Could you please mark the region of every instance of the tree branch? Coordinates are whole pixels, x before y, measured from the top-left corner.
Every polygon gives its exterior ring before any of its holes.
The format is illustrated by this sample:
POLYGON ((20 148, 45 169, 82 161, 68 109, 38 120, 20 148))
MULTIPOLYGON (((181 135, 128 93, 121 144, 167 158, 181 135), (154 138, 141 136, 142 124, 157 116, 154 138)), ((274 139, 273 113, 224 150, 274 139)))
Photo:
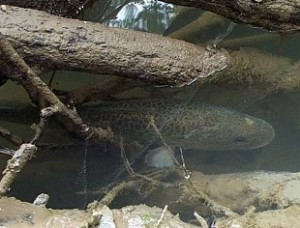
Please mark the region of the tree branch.
POLYGON ((28 160, 30 160, 33 156, 37 150, 36 146, 32 144, 22 144, 18 150, 14 153, 13 157, 9 160, 8 160, 6 169, 3 172, 4 176, 2 178, 0 182, 0 198, 8 191, 9 191, 11 185, 20 171, 23 169, 28 160))
POLYGON ((6 65, 11 71, 13 76, 10 77, 10 79, 20 82, 31 98, 33 102, 38 104, 40 108, 43 108, 50 105, 56 106, 58 110, 57 115, 64 121, 61 121, 64 126, 69 130, 74 132, 78 135, 82 137, 91 137, 96 138, 102 140, 107 140, 112 137, 111 132, 100 128, 96 129, 93 129, 87 126, 82 120, 77 113, 72 110, 67 108, 53 93, 48 87, 31 69, 24 61, 0 32, 0 50, 1 56, 5 58, 7 63, 6 65))
POLYGON ((0 126, 0 136, 4 138, 13 144, 13 145, 18 146, 22 145, 24 142, 24 140, 18 136, 13 134, 7 129, 4 128, 0 126))
POLYGON ((300 28, 300 2, 297 0, 195 0, 162 0, 162 1, 179 5, 185 6, 196 7, 213 12, 226 17, 236 22, 241 22, 252 25, 256 27, 262 27, 269 30, 273 30, 283 32, 287 32, 298 31, 300 28))

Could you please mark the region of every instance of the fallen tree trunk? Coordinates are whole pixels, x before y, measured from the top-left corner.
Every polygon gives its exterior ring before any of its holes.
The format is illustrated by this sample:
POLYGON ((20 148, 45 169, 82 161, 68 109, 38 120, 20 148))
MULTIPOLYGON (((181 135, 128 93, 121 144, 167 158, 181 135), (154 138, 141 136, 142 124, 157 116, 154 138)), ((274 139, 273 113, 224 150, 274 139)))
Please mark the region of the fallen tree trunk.
POLYGON ((178 5, 196 7, 206 10, 211 11, 215 13, 226 17, 236 22, 241 22, 255 26, 262 27, 269 30, 273 30, 277 31, 286 32, 298 31, 300 28, 300 2, 296 0, 227 0, 199 0, 195 1, 191 0, 162 0, 162 1, 178 5))
MULTIPOLYGON (((111 74, 141 80, 152 85, 165 86, 183 86, 197 81, 199 84, 212 81, 210 75, 216 75, 214 82, 227 83, 242 85, 249 80, 251 85, 256 84, 265 86, 269 84, 277 88, 294 89, 299 83, 295 73, 286 78, 285 74, 293 66, 293 62, 289 58, 271 55, 255 50, 243 50, 230 53, 223 49, 206 48, 177 40, 152 34, 107 27, 96 23, 79 21, 80 20, 62 18, 38 11, 14 7, 8 7, 0 19, 0 32, 10 41, 13 46, 29 65, 48 70, 61 69, 104 74, 111 74), (286 86, 287 79, 290 83, 292 77, 292 83, 286 86)), ((1 73, 9 75, 12 70, 5 66, 6 59, 0 54, 1 73)))
MULTIPOLYGON (((52 69, 64 69, 78 71, 85 71, 93 73, 112 74, 141 80, 155 85, 182 86, 193 82, 200 78, 204 78, 214 73, 223 69, 227 66, 229 59, 228 53, 224 50, 207 49, 184 42, 163 37, 156 35, 115 28, 108 28, 97 23, 85 22, 73 19, 62 18, 38 11, 14 7, 7 7, 7 10, 0 19, 0 31, 11 43, 17 51, 29 65, 37 65, 41 68, 52 69)), ((0 54, 0 63, 5 64, 5 59, 0 54)), ((4 71, 9 72, 9 69, 1 69, 4 71)))

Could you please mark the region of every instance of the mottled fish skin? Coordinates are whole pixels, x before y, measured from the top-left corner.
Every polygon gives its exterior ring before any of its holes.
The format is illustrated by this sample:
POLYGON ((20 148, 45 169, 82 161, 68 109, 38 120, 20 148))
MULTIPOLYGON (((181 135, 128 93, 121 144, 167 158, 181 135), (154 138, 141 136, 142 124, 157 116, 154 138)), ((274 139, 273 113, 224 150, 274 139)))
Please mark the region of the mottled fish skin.
POLYGON ((107 127, 111 127, 116 134, 120 133, 127 139, 145 142, 159 138, 153 127, 151 126, 150 121, 152 117, 156 125, 164 139, 169 145, 202 150, 232 150, 253 149, 265 146, 272 141, 275 135, 273 127, 267 122, 263 120, 222 107, 203 104, 184 104, 180 102, 172 100, 133 100, 131 101, 114 102, 107 104, 94 105, 89 107, 82 107, 78 111, 83 118, 95 126, 107 127))

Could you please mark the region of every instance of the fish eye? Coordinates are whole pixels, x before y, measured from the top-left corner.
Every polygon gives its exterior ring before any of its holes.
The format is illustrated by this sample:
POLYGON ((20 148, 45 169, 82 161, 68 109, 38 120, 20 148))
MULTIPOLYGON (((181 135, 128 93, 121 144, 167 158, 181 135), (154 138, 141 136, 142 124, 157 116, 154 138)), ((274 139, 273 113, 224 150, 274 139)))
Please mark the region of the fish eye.
POLYGON ((236 143, 242 143, 247 142, 247 139, 245 137, 241 136, 237 137, 234 139, 235 144, 236 143))

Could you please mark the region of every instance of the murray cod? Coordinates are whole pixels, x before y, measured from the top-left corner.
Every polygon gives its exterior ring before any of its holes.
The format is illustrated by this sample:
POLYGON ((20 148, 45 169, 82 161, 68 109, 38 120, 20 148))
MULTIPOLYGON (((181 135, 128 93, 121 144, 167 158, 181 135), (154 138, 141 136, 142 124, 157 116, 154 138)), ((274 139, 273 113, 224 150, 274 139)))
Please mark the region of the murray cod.
POLYGON ((275 135, 273 127, 267 122, 263 120, 222 107, 203 104, 184 104, 180 102, 172 100, 131 100, 127 101, 103 103, 103 104, 81 107, 78 111, 84 120, 95 126, 110 127, 116 135, 120 134, 126 139, 136 140, 143 143, 152 140, 160 140, 163 138, 168 145, 186 148, 204 150, 230 150, 253 149, 265 146, 272 141, 275 135))

